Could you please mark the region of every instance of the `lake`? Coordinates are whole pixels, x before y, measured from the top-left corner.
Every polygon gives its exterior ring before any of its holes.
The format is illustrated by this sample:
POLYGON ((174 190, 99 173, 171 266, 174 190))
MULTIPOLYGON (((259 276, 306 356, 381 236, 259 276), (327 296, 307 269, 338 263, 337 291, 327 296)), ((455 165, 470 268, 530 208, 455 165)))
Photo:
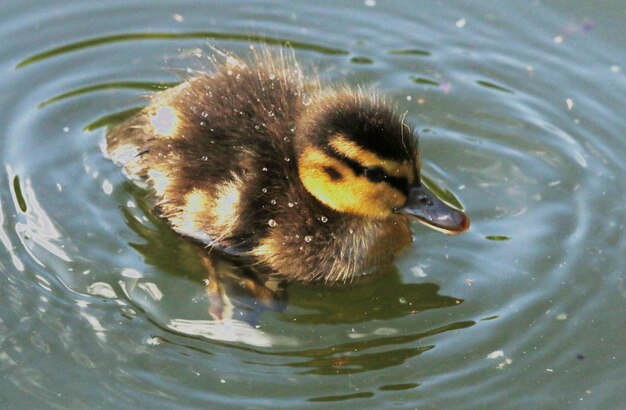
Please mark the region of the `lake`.
POLYGON ((0 3, 0 122, 0 408, 155 408, 284 409, 317 408, 348 409, 623 408, 626 397, 626 240, 624 236, 626 188, 626 3, 622 0, 482 1, 250 1, 246 2, 21 0, 0 3), (208 67, 206 57, 216 48, 244 55, 251 45, 263 42, 272 48, 291 47, 304 69, 324 81, 371 87, 388 95, 419 133, 424 176, 443 198, 459 203, 472 219, 471 231, 453 238, 414 224, 414 244, 383 277, 337 286, 294 284, 265 296, 247 290, 237 267, 223 260, 223 291, 218 302, 207 296, 207 282, 197 245, 182 239, 148 209, 147 192, 128 182, 120 170, 101 154, 106 130, 144 105, 143 95, 176 85, 187 72, 208 67), (217 310, 233 315, 230 321, 213 320, 217 310))

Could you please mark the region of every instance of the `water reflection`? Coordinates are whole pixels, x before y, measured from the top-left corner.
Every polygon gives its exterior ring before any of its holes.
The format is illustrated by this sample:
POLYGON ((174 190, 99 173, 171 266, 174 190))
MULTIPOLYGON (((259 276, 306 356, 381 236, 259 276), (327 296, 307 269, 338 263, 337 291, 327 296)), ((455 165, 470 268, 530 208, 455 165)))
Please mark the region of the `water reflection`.
POLYGON ((205 40, 221 40, 240 41, 248 43, 261 42, 270 45, 276 45, 283 46, 288 45, 294 49, 314 51, 318 53, 330 55, 342 55, 349 54, 348 51, 322 45, 282 38, 251 34, 211 32, 189 32, 183 33, 161 32, 145 32, 141 33, 131 33, 111 35, 84 40, 54 48, 35 54, 19 62, 16 67, 21 68, 43 60, 76 51, 93 48, 97 46, 121 42, 149 40, 188 40, 192 39, 205 40))
POLYGON ((342 395, 338 395, 324 396, 316 397, 308 399, 308 401, 313 402, 337 402, 357 399, 370 398, 374 396, 374 392, 361 392, 357 393, 342 395))
POLYGON ((91 122, 84 126, 84 130, 89 131, 93 131, 99 128, 119 123, 139 112, 145 107, 141 106, 139 107, 134 107, 124 110, 103 116, 91 122))
POLYGON ((153 92, 157 91, 161 91, 180 84, 176 82, 154 82, 132 81, 115 81, 117 82, 112 82, 96 84, 84 87, 77 88, 53 97, 41 102, 38 106, 38 108, 42 108, 48 105, 68 98, 75 97, 86 94, 106 90, 114 90, 127 89, 149 91, 153 92))
POLYGON ((14 173, 11 166, 7 165, 6 170, 10 181, 12 181, 11 188, 15 208, 20 211, 20 215, 16 217, 15 230, 25 250, 35 262, 42 266, 46 266, 43 260, 47 258, 48 254, 57 258, 51 258, 52 262, 60 261, 71 262, 70 258, 63 248, 65 247, 63 236, 41 205, 36 196, 30 180, 28 178, 21 184, 19 176, 14 173), (41 254, 40 249, 47 252, 41 254))
POLYGON ((279 280, 243 267, 215 251, 209 251, 203 245, 179 236, 151 210, 145 192, 138 188, 129 186, 137 195, 138 211, 133 212, 136 208, 122 207, 121 212, 127 224, 143 241, 128 244, 143 256, 146 264, 156 267, 160 274, 151 276, 133 270, 125 269, 120 285, 128 299, 163 327, 176 333, 218 341, 241 342, 252 345, 268 347, 272 345, 270 338, 258 329, 258 320, 265 310, 277 311, 285 308, 285 295, 283 285, 279 280), (185 286, 173 286, 172 281, 180 281, 186 279, 185 286))
POLYGON ((311 289, 310 285, 292 284, 289 288, 289 303, 301 309, 291 310, 282 315, 281 319, 287 322, 292 322, 296 321, 301 324, 327 324, 348 323, 353 324, 375 320, 389 320, 414 314, 431 309, 445 308, 462 304, 462 299, 438 294, 439 286, 431 283, 402 283, 400 275, 397 271, 381 272, 368 283, 360 281, 353 284, 339 287, 331 287, 319 286, 311 289))
POLYGON ((371 339, 335 345, 330 347, 283 353, 277 355, 299 358, 296 362, 284 363, 280 365, 303 369, 302 374, 336 375, 347 374, 352 374, 377 370, 398 366, 403 364, 410 359, 434 348, 435 344, 428 344, 415 346, 415 343, 425 338, 450 331, 468 328, 475 325, 475 321, 460 321, 435 328, 427 331, 397 336, 375 337, 371 339))
MULTIPOLYGON (((0 242, 6 250, 11 256, 11 261, 16 270, 20 272, 24 272, 24 264, 17 255, 14 249, 14 247, 8 234, 5 230, 5 226, 4 205, 3 201, 0 201, 0 242)), ((0 259, 0 271, 4 272, 8 271, 0 259)))

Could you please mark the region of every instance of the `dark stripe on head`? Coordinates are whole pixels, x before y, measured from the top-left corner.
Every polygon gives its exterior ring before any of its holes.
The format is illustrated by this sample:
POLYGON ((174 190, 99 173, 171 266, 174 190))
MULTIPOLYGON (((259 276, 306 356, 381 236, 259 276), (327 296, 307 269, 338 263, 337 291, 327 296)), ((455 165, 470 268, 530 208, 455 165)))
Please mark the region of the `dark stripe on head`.
POLYGON ((357 144, 364 149, 375 153, 383 158, 398 161, 414 158, 417 150, 417 141, 416 136, 413 132, 392 109, 383 102, 366 98, 355 98, 352 96, 341 98, 334 103, 338 106, 333 110, 329 110, 319 122, 325 126, 324 135, 328 136, 339 134, 346 135, 347 139, 357 144))
POLYGON ((343 176, 340 171, 333 167, 331 167, 327 166, 323 168, 324 172, 333 180, 335 181, 340 180, 344 177, 343 176))
MULTIPOLYGON (((338 159, 352 169, 356 176, 363 175, 367 177, 367 172, 368 168, 364 166, 354 159, 347 157, 337 152, 333 149, 327 149, 327 153, 334 158, 338 159)), ((384 182, 390 185, 406 195, 408 195, 408 180, 404 177, 397 177, 384 174, 384 178, 381 180, 371 182, 384 182)))

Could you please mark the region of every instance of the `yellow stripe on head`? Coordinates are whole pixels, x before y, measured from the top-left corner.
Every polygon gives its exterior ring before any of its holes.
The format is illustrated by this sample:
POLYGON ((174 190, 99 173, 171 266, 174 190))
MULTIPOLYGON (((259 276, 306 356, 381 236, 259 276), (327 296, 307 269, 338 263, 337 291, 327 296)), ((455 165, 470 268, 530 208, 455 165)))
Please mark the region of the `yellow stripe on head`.
MULTIPOLYGON (((388 184, 371 182, 365 175, 356 175, 350 167, 339 159, 335 158, 317 147, 307 145, 302 152, 298 161, 300 179, 309 193, 326 205, 335 210, 352 214, 376 218, 384 218, 389 216, 393 213, 393 209, 404 206, 407 198, 402 192, 388 184)), ((378 162, 375 166, 383 166, 378 162)))

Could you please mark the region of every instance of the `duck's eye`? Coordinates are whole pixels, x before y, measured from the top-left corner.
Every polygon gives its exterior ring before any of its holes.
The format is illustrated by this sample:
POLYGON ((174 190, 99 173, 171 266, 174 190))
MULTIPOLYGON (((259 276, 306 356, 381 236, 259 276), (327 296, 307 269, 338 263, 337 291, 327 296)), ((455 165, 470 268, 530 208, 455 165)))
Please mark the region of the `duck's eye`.
POLYGON ((330 180, 336 181, 340 180, 344 177, 343 176, 336 168, 332 167, 324 167, 323 169, 326 174, 332 179, 330 180))
POLYGON ((372 182, 381 182, 386 179, 386 175, 383 169, 379 167, 372 167, 368 168, 365 168, 364 173, 365 176, 372 182))
POLYGON ((426 206, 430 206, 434 203, 432 201, 427 195, 423 194, 419 194, 416 199, 416 201, 421 205, 426 206))

